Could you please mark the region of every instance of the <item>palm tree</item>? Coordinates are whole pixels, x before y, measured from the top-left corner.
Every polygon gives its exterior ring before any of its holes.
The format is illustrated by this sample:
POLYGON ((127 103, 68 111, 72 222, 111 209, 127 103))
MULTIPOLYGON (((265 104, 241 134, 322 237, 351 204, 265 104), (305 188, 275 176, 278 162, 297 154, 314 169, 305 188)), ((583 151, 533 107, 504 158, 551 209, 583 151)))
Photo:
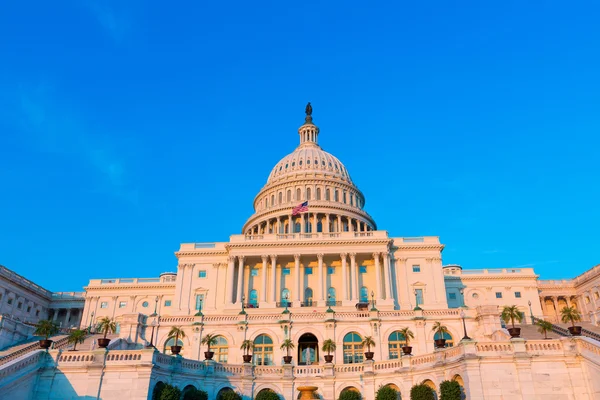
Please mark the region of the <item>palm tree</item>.
POLYGON ((575 322, 581 321, 582 317, 580 312, 574 307, 570 307, 566 306, 561 311, 561 319, 563 323, 567 323, 571 322, 572 326, 568 328, 568 329, 572 335, 577 335, 577 336, 581 334, 581 327, 575 326, 575 322))
POLYGON ((169 332, 168 335, 170 337, 175 337, 175 345, 178 345, 180 336, 182 339, 186 337, 186 335, 182 328, 177 326, 173 326, 169 332))
POLYGON ((376 345, 376 344, 372 336, 365 336, 363 340, 361 344, 362 344, 363 348, 366 347, 368 352, 371 352, 371 346, 375 347, 376 345))
POLYGON ((49 320, 41 320, 36 324, 36 328, 33 334, 40 336, 42 336, 46 339, 40 340, 40 347, 44 349, 50 348, 52 341, 47 339, 58 332, 58 328, 56 324, 49 320))
POLYGON ((406 346, 409 346, 411 338, 412 339, 414 339, 414 333, 407 327, 406 327, 399 330, 400 334, 402 334, 404 337, 406 342, 406 346))
POLYGON ((433 324, 432 330, 437 336, 438 334, 438 339, 435 339, 436 347, 441 348, 445 347, 445 343, 446 339, 445 339, 444 335, 449 334, 449 332, 446 326, 442 325, 442 323, 438 321, 433 324))
POLYGON ((289 353, 290 350, 295 348, 295 345, 291 339, 285 339, 282 343, 280 347, 281 350, 285 349, 287 354, 288 355, 284 357, 284 361, 287 365, 291 362, 291 358, 292 358, 289 353))
POLYGON ((539 333, 543 333, 545 335, 545 339, 548 339, 547 334, 548 331, 552 331, 552 325, 553 324, 548 321, 542 320, 538 320, 537 319, 536 324, 538 327, 538 331, 539 333))
POLYGON ((202 344, 206 344, 207 346, 207 351, 210 352, 211 350, 211 346, 217 344, 217 335, 208 334, 204 336, 202 340, 202 344))
POLYGON ((327 352, 327 355, 331 355, 331 351, 332 352, 336 350, 336 343, 331 339, 327 339, 323 342, 322 349, 323 351, 327 352))
POLYGON ((243 341, 240 347, 240 349, 244 351, 245 355, 247 356, 249 355, 249 351, 254 349, 254 342, 248 339, 243 341))
POLYGON ((515 328, 514 321, 516 320, 520 323, 522 320, 522 315, 515 304, 511 306, 504 306, 503 311, 502 309, 501 319, 506 323, 511 322, 513 330, 515 328))
POLYGON ((82 344, 84 341, 87 333, 85 330, 77 329, 72 331, 71 331, 67 339, 69 344, 73 344, 73 348, 72 351, 76 351, 76 345, 78 344, 82 344))
POLYGON ((104 339, 106 339, 109 332, 113 334, 116 330, 116 325, 115 321, 108 317, 103 317, 99 322, 98 329, 102 332, 104 333, 104 339))

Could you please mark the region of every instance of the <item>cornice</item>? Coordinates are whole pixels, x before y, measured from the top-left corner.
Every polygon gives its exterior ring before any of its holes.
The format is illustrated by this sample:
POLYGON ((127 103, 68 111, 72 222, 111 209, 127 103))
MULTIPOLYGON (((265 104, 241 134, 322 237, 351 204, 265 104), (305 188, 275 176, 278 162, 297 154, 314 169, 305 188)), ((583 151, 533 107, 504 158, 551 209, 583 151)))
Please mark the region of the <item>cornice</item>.
POLYGON ((250 247, 254 248, 267 247, 296 247, 303 246, 305 247, 317 245, 348 245, 365 244, 369 245, 374 244, 390 245, 391 239, 376 239, 368 240, 362 239, 358 240, 354 239, 355 240, 341 240, 337 241, 333 240, 319 240, 313 241, 309 240, 297 241, 288 241, 268 242, 260 243, 256 241, 252 241, 241 243, 231 243, 224 245, 228 249, 248 248, 250 247))
POLYGON ((154 284, 151 285, 147 284, 131 285, 127 285, 117 284, 111 285, 91 286, 87 286, 83 288, 86 292, 92 290, 99 290, 104 291, 117 289, 121 290, 126 289, 154 289, 175 288, 176 285, 175 282, 170 282, 166 283, 154 284))
POLYGON ((485 275, 476 275, 472 276, 466 275, 444 275, 444 279, 453 280, 468 281, 491 280, 512 280, 512 281, 520 279, 537 279, 539 275, 517 275, 513 274, 499 275, 485 275))
MULTIPOLYGON (((397 250, 433 250, 442 251, 445 246, 441 244, 409 244, 405 245, 397 245, 392 247, 391 250, 392 253, 397 250)), ((391 239, 391 242, 393 242, 393 239, 391 239)))
POLYGON ((178 251, 174 253, 176 257, 185 256, 217 256, 228 255, 227 251, 218 250, 218 251, 209 252, 205 251, 178 251))

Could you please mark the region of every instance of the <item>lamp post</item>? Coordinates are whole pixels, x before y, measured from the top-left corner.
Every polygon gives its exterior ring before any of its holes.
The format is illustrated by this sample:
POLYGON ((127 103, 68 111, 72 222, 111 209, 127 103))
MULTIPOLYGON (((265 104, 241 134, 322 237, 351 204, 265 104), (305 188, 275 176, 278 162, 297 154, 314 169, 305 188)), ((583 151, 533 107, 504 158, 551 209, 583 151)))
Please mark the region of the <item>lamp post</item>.
POLYGON ((90 323, 89 326, 88 331, 91 335, 92 323, 93 325, 94 312, 92 311, 90 319, 90 323))
POLYGON ((283 313, 286 314, 290 313, 289 312, 288 307, 288 302, 289 296, 290 295, 286 294, 285 299, 285 309, 283 313))
POLYGON ((245 296, 242 296, 241 301, 241 312, 239 314, 241 315, 246 314, 245 309, 245 296))
POLYGON ((462 307, 466 307, 466 305, 464 295, 464 288, 461 288, 460 291, 462 303, 463 303, 462 307))
POLYGON ((414 289, 415 301, 416 307, 414 308, 415 312, 417 310, 422 310, 419 305, 418 298, 417 289, 414 289))
POLYGON ((530 310, 530 314, 531 324, 535 323, 534 322, 534 317, 532 311, 532 303, 530 299, 528 302, 528 305, 530 310))
POLYGON ((372 306, 371 311, 377 311, 376 306, 375 308, 374 292, 373 290, 371 293, 372 306))
POLYGON ((160 324, 160 315, 157 315, 156 320, 156 325, 157 329, 156 330, 156 334, 155 343, 158 343, 159 330, 160 324))
POLYGON ((331 294, 328 294, 328 299, 327 303, 328 305, 328 309, 325 311, 328 313, 333 313, 334 311, 331 307, 331 294))
POLYGON ((154 346, 153 342, 155 326, 156 326, 156 318, 154 318, 151 324, 152 327, 151 340, 149 344, 149 345, 145 346, 148 348, 153 348, 154 346))
POLYGON ((153 314, 151 314, 151 317, 156 317, 157 315, 157 306, 159 299, 158 295, 157 297, 156 295, 155 302, 155 308, 153 314))
POLYGON ((472 340, 470 339, 472 338, 468 337, 466 327, 465 319, 465 315, 464 310, 461 310, 460 316, 462 320, 463 324, 464 336, 462 339, 463 340, 472 340))

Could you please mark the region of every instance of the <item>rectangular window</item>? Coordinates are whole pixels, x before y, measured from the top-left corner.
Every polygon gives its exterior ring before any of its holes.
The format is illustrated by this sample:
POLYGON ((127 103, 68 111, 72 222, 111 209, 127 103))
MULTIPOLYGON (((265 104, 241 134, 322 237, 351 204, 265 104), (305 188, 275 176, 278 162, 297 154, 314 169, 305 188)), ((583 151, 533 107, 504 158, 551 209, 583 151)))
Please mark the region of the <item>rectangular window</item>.
POLYGON ((517 291, 515 293, 515 298, 521 298, 521 292, 517 291))
POLYGON ((502 293, 500 292, 496 292, 495 294, 496 298, 500 299, 501 297, 502 299, 502 293))
POLYGON ((196 310, 201 310, 203 305, 204 295, 205 294, 197 294, 196 297, 196 310))
POLYGON ((22 302, 19 302, 17 306, 18 309, 21 309, 22 307, 22 302))
POLYGON ((100 308, 108 308, 108 302, 101 302, 100 308))
POLYGON ((305 274, 308 275, 312 275, 313 273, 313 268, 311 267, 306 267, 305 270, 305 274))
POLYGON ((282 275, 290 275, 290 268, 283 268, 282 271, 282 275))
POLYGON ((327 269, 327 273, 331 275, 331 274, 335 274, 335 268, 333 267, 328 267, 327 269))
POLYGON ((170 300, 165 300, 164 305, 166 307, 170 307, 172 303, 172 301, 170 300))
POLYGON ((127 302, 123 301, 122 300, 119 304, 119 308, 125 308, 127 306, 127 302))
POLYGON ((30 313, 31 312, 31 308, 33 307, 29 306, 27 308, 27 313, 30 313))
POLYGON ((253 268, 252 270, 251 268, 251 276, 255 277, 258 276, 259 270, 257 268, 253 268))
POLYGON ((417 289, 415 290, 416 298, 416 302, 417 306, 422 305, 423 303, 423 290, 421 289, 417 289))
POLYGON ((35 312, 36 317, 38 317, 40 313, 40 310, 36 310, 36 314, 35 312))
POLYGON ((7 302, 7 304, 12 305, 13 301, 12 297, 11 299, 10 297, 7 302))
POLYGON ((456 293, 449 293, 448 296, 449 299, 452 300, 456 300, 456 293))
POLYGON ((206 278, 207 276, 207 271, 205 270, 200 270, 199 273, 199 278, 206 278))
POLYGON ((367 273, 367 267, 365 266, 360 266, 359 269, 359 273, 367 273))
POLYGON ((413 265, 412 268, 413 272, 417 273, 421 272, 420 265, 413 265))

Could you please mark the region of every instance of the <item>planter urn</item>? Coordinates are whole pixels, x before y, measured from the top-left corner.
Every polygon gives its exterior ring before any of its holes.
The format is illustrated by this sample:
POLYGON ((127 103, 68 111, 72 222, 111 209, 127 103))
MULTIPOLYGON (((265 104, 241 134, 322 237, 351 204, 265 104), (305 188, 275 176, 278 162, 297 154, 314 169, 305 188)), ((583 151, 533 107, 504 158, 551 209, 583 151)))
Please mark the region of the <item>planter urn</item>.
POLYGON ((333 355, 325 355, 324 358, 326 363, 332 363, 333 357, 333 355))
POLYGON ((284 359, 284 363, 287 364, 291 364, 292 358, 292 356, 284 356, 283 359, 284 359))
POLYGON ((406 355, 411 355, 412 349, 412 347, 410 346, 402 346, 402 350, 405 356, 406 355))
POLYGON ((374 352, 365 352, 364 355, 367 361, 368 360, 373 360, 374 354, 374 352))
POLYGON ((40 347, 40 348, 45 349, 49 349, 51 346, 53 341, 48 339, 44 339, 39 341, 40 347))
POLYGON ((106 348, 109 344, 111 340, 112 339, 104 338, 99 338, 98 341, 98 347, 101 348, 106 348))
POLYGON ((208 360, 212 360, 214 355, 214 352, 212 351, 206 351, 205 353, 204 351, 205 359, 208 360))
POLYGON ((252 359, 252 355, 243 355, 243 362, 246 363, 251 363, 252 359))
POLYGON ((580 326, 570 326, 572 327, 568 327, 568 329, 572 336, 581 336, 582 331, 582 327, 580 326))
POLYGON ((435 341, 434 339, 435 345, 435 347, 439 349, 442 348, 444 348, 446 345, 446 339, 436 339, 435 341))
POLYGON ((512 339, 513 338, 519 338, 520 336, 521 328, 514 327, 516 328, 509 328, 507 329, 512 339))
POLYGON ((171 346, 171 350, 172 354, 177 355, 179 355, 181 351, 182 347, 183 346, 171 346))

